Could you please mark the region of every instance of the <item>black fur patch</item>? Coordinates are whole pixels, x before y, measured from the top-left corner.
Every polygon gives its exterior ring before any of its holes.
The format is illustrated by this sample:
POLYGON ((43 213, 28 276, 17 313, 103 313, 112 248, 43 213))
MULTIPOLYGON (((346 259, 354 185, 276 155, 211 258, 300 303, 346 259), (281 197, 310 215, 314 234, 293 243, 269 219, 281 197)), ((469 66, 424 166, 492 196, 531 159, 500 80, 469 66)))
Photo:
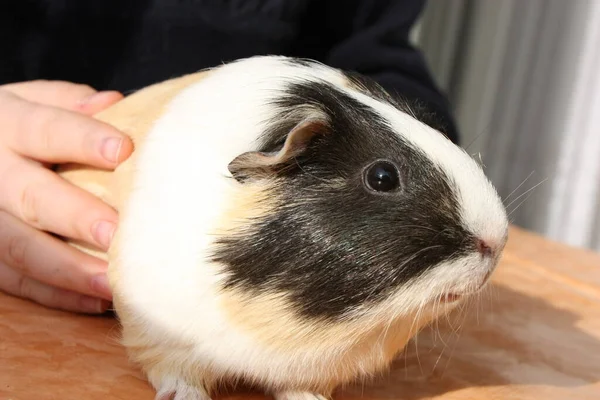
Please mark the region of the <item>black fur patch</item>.
MULTIPOLYGON (((279 205, 272 215, 260 220, 249 222, 247 228, 236 235, 218 239, 213 260, 225 264, 228 277, 225 289, 235 287, 251 293, 282 291, 289 294, 293 305, 303 317, 339 318, 352 309, 367 302, 376 303, 414 278, 442 262, 457 258, 474 250, 472 237, 460 224, 458 202, 449 177, 418 150, 402 139, 374 110, 346 95, 330 84, 306 82, 290 85, 276 103, 285 111, 312 104, 329 116, 331 121, 328 133, 316 136, 302 155, 277 172, 276 181, 279 205), (401 173, 402 189, 392 194, 373 193, 364 187, 362 178, 365 167, 377 159, 386 159, 396 163, 401 173)), ((299 122, 282 112, 264 135, 262 151, 276 151, 284 142, 288 131, 299 122)))
MULTIPOLYGON (((452 140, 446 133, 447 123, 444 118, 435 112, 422 101, 416 98, 409 98, 395 90, 391 91, 385 88, 373 79, 355 71, 343 70, 338 69, 357 90, 368 96, 391 105, 399 109, 431 127, 436 130, 447 139, 452 140)), ((320 63, 312 59, 302 58, 287 58, 288 64, 306 67, 312 67, 320 63)))

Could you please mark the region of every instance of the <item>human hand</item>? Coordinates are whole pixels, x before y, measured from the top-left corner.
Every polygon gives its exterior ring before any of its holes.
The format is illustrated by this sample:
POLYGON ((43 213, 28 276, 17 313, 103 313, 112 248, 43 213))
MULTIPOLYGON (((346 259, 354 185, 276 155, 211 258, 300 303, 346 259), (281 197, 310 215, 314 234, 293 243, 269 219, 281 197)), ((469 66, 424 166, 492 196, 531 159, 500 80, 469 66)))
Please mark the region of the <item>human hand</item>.
POLYGON ((119 92, 97 92, 88 86, 59 81, 32 81, 0 86, 0 290, 16 296, 29 299, 49 307, 78 312, 102 313, 110 306, 111 295, 105 275, 107 266, 104 261, 86 254, 65 243, 53 235, 84 241, 106 251, 117 221, 117 214, 115 210, 89 193, 67 182, 48 168, 53 164, 73 162, 112 170, 132 153, 133 147, 131 140, 112 126, 90 117, 123 98, 119 92))

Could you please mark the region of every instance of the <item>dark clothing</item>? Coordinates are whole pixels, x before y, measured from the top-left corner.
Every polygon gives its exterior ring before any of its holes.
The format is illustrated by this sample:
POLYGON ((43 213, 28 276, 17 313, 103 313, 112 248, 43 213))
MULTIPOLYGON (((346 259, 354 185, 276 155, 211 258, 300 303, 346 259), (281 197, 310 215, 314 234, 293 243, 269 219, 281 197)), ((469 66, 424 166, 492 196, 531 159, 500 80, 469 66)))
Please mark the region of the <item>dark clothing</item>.
POLYGON ((38 79, 57 79, 88 84, 99 90, 114 89, 127 93, 152 83, 220 64, 230 60, 256 55, 273 54, 312 58, 334 67, 357 71, 376 80, 389 90, 423 102, 432 111, 438 114, 436 119, 451 139, 457 141, 457 134, 446 99, 435 86, 421 54, 409 44, 408 37, 411 28, 422 9, 424 0, 112 0, 93 1, 72 0, 2 0, 0 6, 0 83, 38 79))

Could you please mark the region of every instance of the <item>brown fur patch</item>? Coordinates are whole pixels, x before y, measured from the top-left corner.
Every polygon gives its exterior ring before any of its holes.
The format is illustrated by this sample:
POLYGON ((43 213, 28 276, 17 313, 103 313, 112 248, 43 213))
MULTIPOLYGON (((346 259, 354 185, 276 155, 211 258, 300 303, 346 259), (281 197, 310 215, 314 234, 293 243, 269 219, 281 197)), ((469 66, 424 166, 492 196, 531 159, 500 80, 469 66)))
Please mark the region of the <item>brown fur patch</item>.
POLYGON ((321 382, 315 382, 315 377, 306 377, 306 382, 302 382, 303 376, 279 377, 278 381, 288 382, 292 388, 296 385, 300 389, 323 393, 336 387, 348 383, 357 376, 367 378, 384 370, 410 339, 430 319, 425 314, 415 324, 414 315, 392 321, 381 318, 361 318, 356 320, 336 323, 321 321, 308 321, 295 317, 283 294, 264 294, 252 296, 233 289, 223 292, 221 305, 229 320, 236 328, 252 337, 262 346, 273 349, 279 354, 289 354, 291 363, 294 358, 300 360, 304 358, 299 354, 323 354, 323 359, 333 352, 338 353, 320 376, 321 382))
POLYGON ((227 197, 232 200, 226 205, 225 210, 220 216, 216 226, 210 232, 216 236, 224 236, 241 233, 249 223, 273 212, 277 204, 277 200, 274 194, 274 189, 273 185, 265 181, 256 181, 258 182, 249 183, 242 185, 235 185, 231 187, 231 191, 227 197))

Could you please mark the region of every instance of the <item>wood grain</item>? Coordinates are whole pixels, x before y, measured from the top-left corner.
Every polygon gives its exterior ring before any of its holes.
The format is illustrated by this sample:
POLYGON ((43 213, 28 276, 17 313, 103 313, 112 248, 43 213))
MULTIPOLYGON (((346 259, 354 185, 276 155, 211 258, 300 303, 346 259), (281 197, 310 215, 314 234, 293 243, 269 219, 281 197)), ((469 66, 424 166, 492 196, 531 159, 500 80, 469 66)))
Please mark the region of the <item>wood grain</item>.
MULTIPOLYGON (((456 312, 427 328, 415 338, 397 360, 389 373, 372 381, 338 390, 335 400, 442 399, 468 400, 479 399, 535 399, 560 400, 600 399, 600 255, 551 242, 516 228, 512 228, 508 245, 500 267, 487 291, 456 312)), ((116 342, 119 327, 111 316, 89 317, 50 310, 32 303, 0 294, 0 400, 67 399, 152 399, 154 393, 136 369, 128 363, 123 350, 116 342)), ((219 400, 263 399, 257 391, 239 390, 221 394, 219 400)))

